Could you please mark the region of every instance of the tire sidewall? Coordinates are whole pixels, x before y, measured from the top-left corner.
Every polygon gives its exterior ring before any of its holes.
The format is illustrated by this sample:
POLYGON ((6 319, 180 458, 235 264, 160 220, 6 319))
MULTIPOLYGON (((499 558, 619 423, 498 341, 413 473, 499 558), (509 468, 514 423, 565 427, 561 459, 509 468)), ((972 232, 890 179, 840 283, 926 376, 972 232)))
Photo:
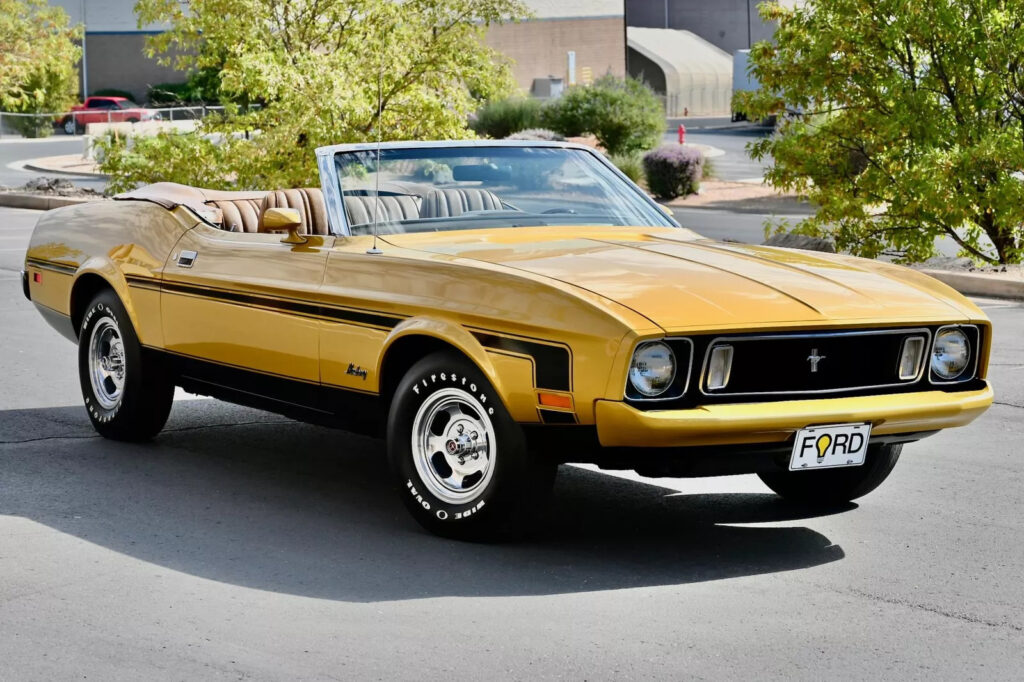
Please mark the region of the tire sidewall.
POLYGON ((483 374, 474 366, 452 354, 436 354, 423 359, 412 367, 400 383, 393 397, 388 419, 387 444, 390 467, 404 502, 416 519, 430 530, 444 534, 458 534, 488 523, 489 519, 508 517, 516 505, 516 491, 530 472, 526 460, 525 444, 521 429, 511 418, 497 393, 483 374), (433 495, 423 481, 415 465, 412 444, 412 428, 417 411, 434 393, 445 388, 460 388, 475 397, 486 410, 495 432, 491 478, 484 488, 468 502, 459 504, 446 501, 433 495))
POLYGON ((112 293, 104 292, 95 297, 83 315, 79 338, 79 370, 82 393, 86 408, 94 424, 99 427, 112 423, 120 417, 125 418, 123 414, 137 388, 141 362, 139 345, 133 328, 119 300, 112 293), (107 409, 96 399, 90 376, 90 357, 91 335, 97 324, 105 318, 112 319, 116 325, 125 352, 125 383, 120 399, 114 407, 107 409))

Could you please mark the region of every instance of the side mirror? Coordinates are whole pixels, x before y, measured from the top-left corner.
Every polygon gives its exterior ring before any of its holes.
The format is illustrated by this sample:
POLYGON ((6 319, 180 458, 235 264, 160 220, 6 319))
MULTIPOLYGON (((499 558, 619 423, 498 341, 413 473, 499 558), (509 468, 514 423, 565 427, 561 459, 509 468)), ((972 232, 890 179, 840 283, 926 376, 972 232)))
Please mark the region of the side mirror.
POLYGON ((297 209, 287 208, 269 208, 261 215, 259 232, 287 231, 289 233, 280 241, 290 244, 303 244, 307 242, 306 237, 298 233, 302 223, 301 215, 297 209))

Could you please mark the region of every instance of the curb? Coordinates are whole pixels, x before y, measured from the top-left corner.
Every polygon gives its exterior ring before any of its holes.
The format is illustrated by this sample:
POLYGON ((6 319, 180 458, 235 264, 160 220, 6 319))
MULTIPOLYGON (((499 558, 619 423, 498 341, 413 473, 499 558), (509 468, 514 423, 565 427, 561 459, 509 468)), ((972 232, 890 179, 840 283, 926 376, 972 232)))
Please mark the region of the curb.
POLYGON ((23 169, 35 172, 47 174, 67 176, 71 177, 105 179, 109 177, 107 174, 87 172, 67 171, 50 168, 33 164, 33 159, 22 164, 23 169))
POLYGON ((985 275, 973 273, 931 269, 921 269, 917 271, 937 279, 965 295, 979 296, 1019 300, 1024 300, 1024 280, 996 275, 985 275))
POLYGON ((51 209, 87 203, 98 200, 82 198, 40 195, 20 193, 0 193, 0 207, 17 208, 46 211, 51 209))

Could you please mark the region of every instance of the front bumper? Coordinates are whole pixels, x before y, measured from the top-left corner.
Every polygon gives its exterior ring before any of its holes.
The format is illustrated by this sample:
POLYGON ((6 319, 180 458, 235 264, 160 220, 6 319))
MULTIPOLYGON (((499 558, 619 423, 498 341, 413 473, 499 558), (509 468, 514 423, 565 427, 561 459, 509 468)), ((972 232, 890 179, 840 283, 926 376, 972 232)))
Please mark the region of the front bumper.
POLYGON ((803 427, 820 424, 871 422, 873 436, 932 431, 966 425, 985 411, 993 402, 993 391, 987 382, 983 389, 960 392, 929 391, 885 395, 754 403, 710 405, 691 409, 641 411, 623 402, 600 400, 596 402, 595 415, 599 443, 605 447, 675 447, 784 442, 803 427))

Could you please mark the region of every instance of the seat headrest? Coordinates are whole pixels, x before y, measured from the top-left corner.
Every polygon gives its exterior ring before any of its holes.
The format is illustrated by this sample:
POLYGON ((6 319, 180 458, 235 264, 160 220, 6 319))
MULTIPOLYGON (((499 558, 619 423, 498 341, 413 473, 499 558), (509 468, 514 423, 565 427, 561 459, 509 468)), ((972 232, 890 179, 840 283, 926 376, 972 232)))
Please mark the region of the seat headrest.
POLYGON ((299 233, 306 234, 328 236, 330 231, 325 202, 320 188, 302 188, 298 189, 277 190, 268 192, 261 202, 258 232, 264 232, 263 216, 269 208, 290 208, 298 210, 301 218, 302 226, 299 233))

